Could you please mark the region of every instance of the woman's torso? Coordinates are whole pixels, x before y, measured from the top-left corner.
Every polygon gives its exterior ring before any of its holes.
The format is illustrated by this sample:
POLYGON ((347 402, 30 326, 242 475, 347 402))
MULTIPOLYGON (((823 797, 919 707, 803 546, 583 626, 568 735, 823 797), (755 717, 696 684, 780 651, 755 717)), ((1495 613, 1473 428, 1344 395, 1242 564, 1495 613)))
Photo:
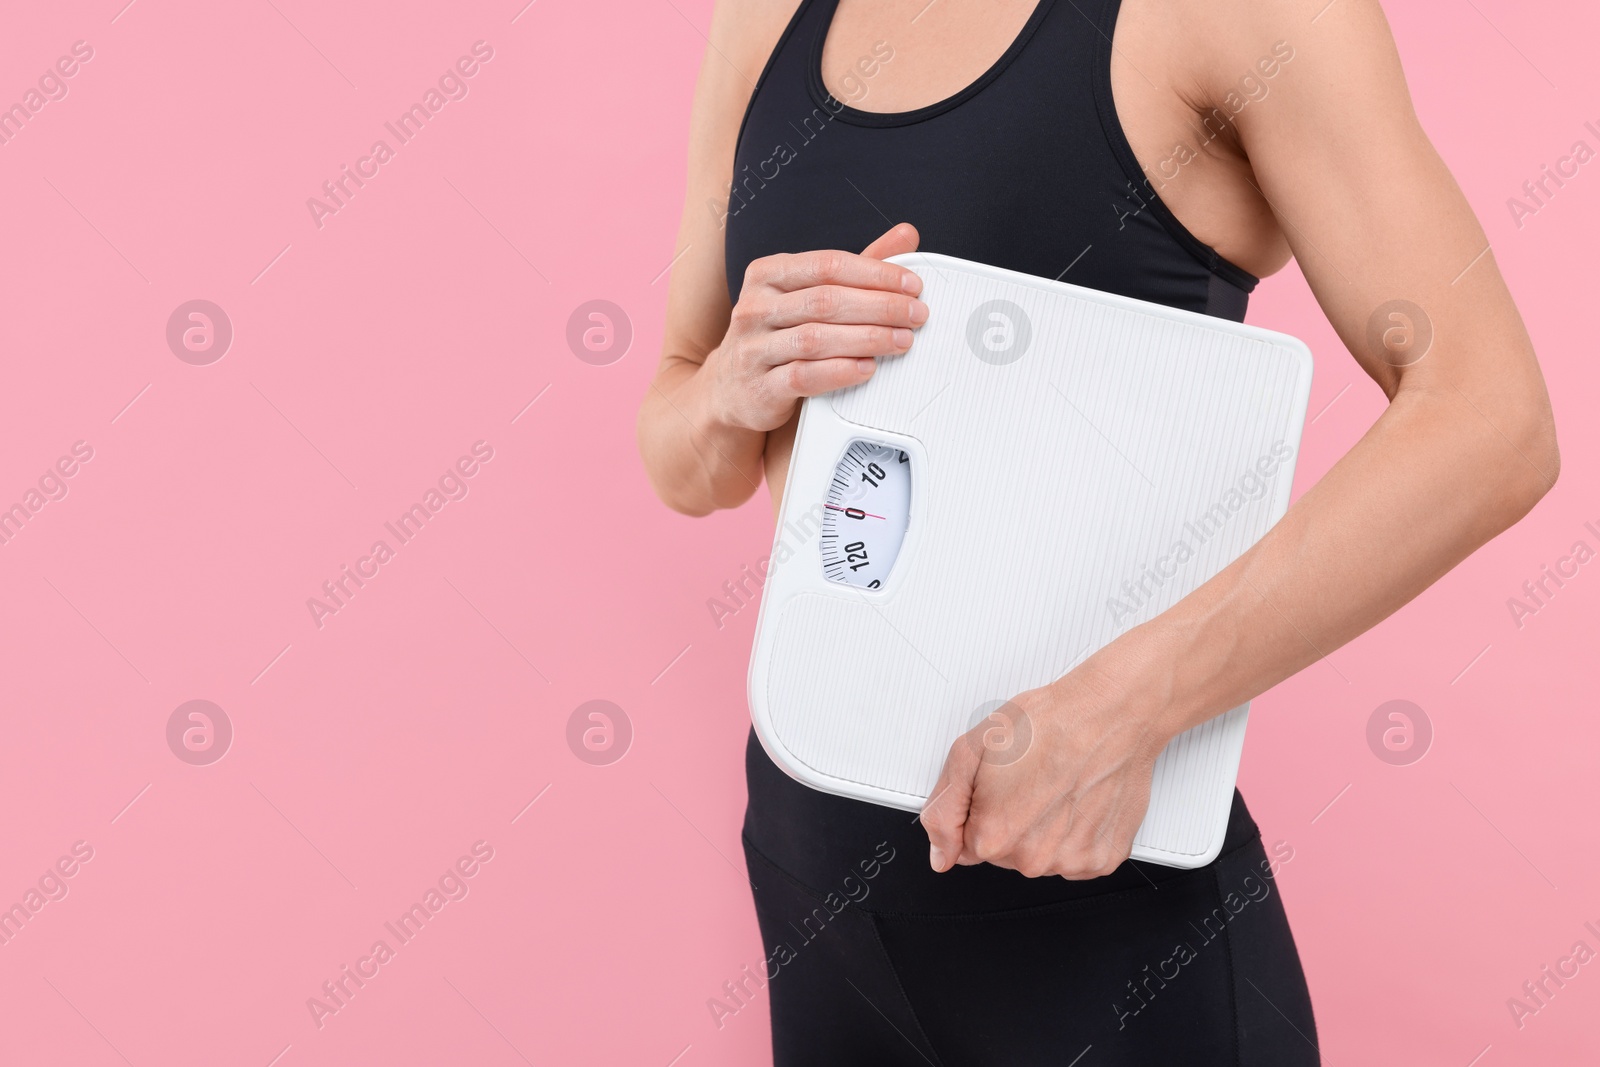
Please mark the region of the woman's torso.
MULTIPOLYGON (((731 301, 751 259, 827 247, 859 251, 897 221, 918 227, 925 249, 1240 321, 1256 277, 1196 237, 1170 210, 1168 196, 1259 271, 1282 263, 1281 233, 1260 225, 1259 205, 1229 195, 1235 179, 1224 137, 1173 176, 1141 166, 1154 147, 1194 129, 1192 110, 1156 91, 1141 72, 1156 61, 1143 0, 1046 0, 934 8, 895 2, 867 5, 831 0, 803 0, 772 52, 741 126, 727 205, 725 254, 731 301), (1112 39, 1120 33, 1117 52, 1127 71, 1114 72, 1112 39)), ((797 419, 768 435, 764 463, 775 512, 782 496, 797 419)))
MULTIPOLYGON (((734 184, 727 214, 726 263, 729 279, 741 279, 749 261, 769 254, 825 248, 862 249, 896 222, 909 221, 920 229, 922 248, 1200 312, 1241 320, 1254 277, 1197 240, 1151 192, 1112 105, 1110 37, 1116 25, 1119 0, 1039 0, 1010 45, 969 84, 938 103, 909 113, 875 114, 839 103, 824 85, 819 62, 836 0, 804 0, 772 55, 746 114, 735 159, 734 184)), ((786 777, 752 739, 748 755, 750 798, 745 827, 751 845, 798 878, 816 880, 886 840, 907 849, 926 838, 907 813, 822 794, 786 777)), ((1067 899, 1167 877, 1130 864, 1093 884, 1023 877, 986 864, 937 877, 915 859, 896 870, 894 899, 918 910, 1067 899)), ((782 492, 794 423, 768 436, 766 463, 775 507, 782 492)), ((865 46, 857 74, 871 100, 871 81, 896 61, 887 38, 883 47, 865 46)), ((1256 829, 1239 801, 1229 822, 1230 847, 1253 838, 1256 829)))

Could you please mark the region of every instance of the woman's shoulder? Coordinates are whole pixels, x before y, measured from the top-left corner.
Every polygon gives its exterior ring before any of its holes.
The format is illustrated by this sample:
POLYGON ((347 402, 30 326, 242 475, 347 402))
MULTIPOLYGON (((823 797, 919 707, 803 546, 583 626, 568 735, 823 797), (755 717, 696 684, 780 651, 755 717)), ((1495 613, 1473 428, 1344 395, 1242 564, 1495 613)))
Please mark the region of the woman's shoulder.
POLYGON ((707 40, 713 50, 708 59, 716 58, 718 52, 722 61, 729 64, 753 87, 779 40, 799 9, 808 0, 717 0, 707 40))

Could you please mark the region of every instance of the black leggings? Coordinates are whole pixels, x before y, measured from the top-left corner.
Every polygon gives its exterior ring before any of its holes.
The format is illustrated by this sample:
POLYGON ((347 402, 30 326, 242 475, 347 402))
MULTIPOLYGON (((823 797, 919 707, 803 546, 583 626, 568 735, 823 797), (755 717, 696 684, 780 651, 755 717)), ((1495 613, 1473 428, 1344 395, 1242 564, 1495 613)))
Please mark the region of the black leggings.
POLYGON ((912 814, 822 794, 792 780, 771 762, 752 735, 746 755, 749 793, 744 843, 766 958, 764 972, 753 966, 726 999, 731 1011, 764 994, 770 1001, 775 1065, 875 1065, 1111 1067, 1115 1065, 1308 1065, 1320 1063, 1309 994, 1274 876, 1294 853, 1282 842, 1267 850, 1237 791, 1222 855, 1207 867, 1186 871, 1129 861, 1103 879, 1028 878, 990 864, 931 872, 926 835, 912 814))

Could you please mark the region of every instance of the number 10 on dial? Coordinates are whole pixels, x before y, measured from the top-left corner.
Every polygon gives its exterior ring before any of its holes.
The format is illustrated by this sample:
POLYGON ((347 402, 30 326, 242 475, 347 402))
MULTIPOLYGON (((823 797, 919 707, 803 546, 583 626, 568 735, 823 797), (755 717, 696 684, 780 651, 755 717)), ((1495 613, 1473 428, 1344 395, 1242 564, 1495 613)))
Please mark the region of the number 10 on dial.
POLYGON ((836 466, 826 497, 820 547, 825 576, 832 581, 867 589, 880 589, 898 555, 908 524, 911 481, 910 459, 907 452, 876 441, 857 439, 850 444, 836 466))

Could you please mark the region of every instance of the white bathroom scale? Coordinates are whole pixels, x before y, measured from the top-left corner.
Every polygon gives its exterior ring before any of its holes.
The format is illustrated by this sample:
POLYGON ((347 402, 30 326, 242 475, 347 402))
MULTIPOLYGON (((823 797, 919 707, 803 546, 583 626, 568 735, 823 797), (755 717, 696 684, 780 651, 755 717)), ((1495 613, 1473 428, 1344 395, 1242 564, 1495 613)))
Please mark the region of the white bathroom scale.
MULTIPOLYGON (((761 605, 747 686, 756 734, 778 767, 815 789, 909 811, 923 808, 953 742, 1011 697, 1055 680, 1121 633, 1163 611, 1230 563, 1264 535, 1287 509, 1312 378, 1312 355, 1303 343, 1287 335, 942 255, 912 252, 890 260, 919 273, 931 314, 905 356, 883 358, 867 383, 804 400, 761 605)), ((1132 858, 1177 867, 1199 867, 1219 855, 1247 725, 1247 703, 1175 737, 1156 762, 1149 808, 1132 847, 1132 858)))

